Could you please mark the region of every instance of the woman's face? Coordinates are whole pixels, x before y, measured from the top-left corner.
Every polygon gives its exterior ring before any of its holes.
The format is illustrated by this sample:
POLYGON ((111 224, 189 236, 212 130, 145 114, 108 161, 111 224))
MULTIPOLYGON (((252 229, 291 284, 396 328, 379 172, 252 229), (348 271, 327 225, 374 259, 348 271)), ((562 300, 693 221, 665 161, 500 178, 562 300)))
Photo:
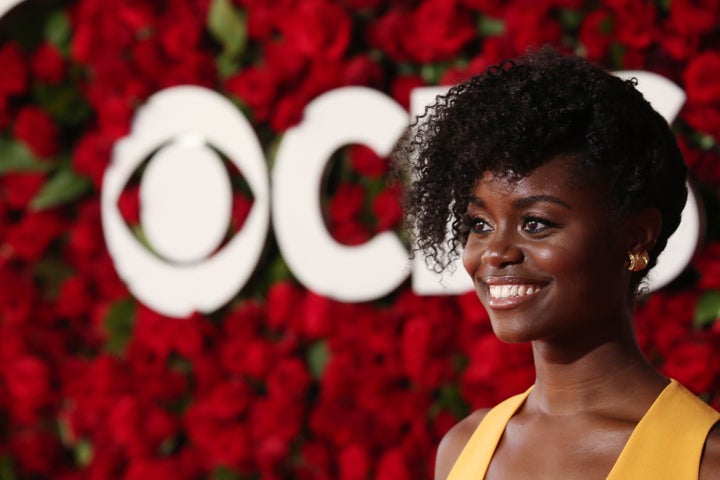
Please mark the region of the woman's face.
POLYGON ((627 255, 627 236, 619 222, 610 217, 607 191, 602 182, 578 181, 572 177, 572 161, 564 157, 554 157, 522 179, 504 178, 488 173, 477 181, 467 211, 470 230, 463 254, 463 264, 473 280, 478 295, 488 312, 496 335, 503 341, 514 342, 537 340, 559 341, 563 339, 579 339, 578 335, 599 335, 617 326, 629 312, 629 274, 624 266, 627 255))

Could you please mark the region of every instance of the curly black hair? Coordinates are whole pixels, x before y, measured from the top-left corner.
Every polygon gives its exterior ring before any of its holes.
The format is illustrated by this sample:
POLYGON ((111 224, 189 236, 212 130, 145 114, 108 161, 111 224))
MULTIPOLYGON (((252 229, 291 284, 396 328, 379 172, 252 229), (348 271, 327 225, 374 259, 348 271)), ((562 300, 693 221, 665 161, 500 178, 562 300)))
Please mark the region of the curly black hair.
MULTIPOLYGON (((435 271, 443 271, 458 254, 467 239, 464 217, 475 181, 485 173, 523 177, 554 156, 565 155, 576 159, 578 172, 588 171, 607 179, 611 188, 611 211, 621 214, 649 207, 657 208, 662 215, 662 231, 650 255, 650 269, 677 227, 687 197, 685 165, 674 136, 665 119, 654 110, 635 87, 636 79, 623 80, 578 57, 562 54, 548 46, 489 68, 485 72, 452 88, 421 115, 398 146, 396 154, 401 164, 409 164, 413 180, 406 193, 405 209, 408 223, 416 238, 416 252, 422 252, 435 271), (449 221, 452 226, 450 239, 446 234, 449 221)), ((643 275, 636 275, 632 285, 636 287, 643 275)))

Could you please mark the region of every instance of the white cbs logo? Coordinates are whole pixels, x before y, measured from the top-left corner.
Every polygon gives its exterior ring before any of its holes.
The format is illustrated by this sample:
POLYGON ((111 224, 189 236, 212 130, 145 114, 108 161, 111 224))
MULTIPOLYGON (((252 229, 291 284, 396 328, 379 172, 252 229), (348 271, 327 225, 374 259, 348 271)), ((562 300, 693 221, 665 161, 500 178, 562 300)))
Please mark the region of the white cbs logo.
MULTIPOLYGON (((108 248, 121 278, 137 298, 158 312, 181 318, 195 311, 210 312, 224 305, 242 289, 257 265, 266 240, 272 211, 272 224, 282 256, 298 280, 317 293, 343 301, 367 301, 392 293, 411 273, 413 289, 420 294, 457 294, 472 290, 472 285, 457 261, 455 271, 441 276, 428 270, 420 257, 409 263, 407 252, 394 232, 382 232, 363 245, 349 247, 335 241, 325 227, 320 202, 321 181, 331 153, 348 144, 363 144, 382 156, 387 156, 410 120, 446 89, 433 87, 412 91, 412 116, 387 95, 364 87, 348 87, 330 91, 311 102, 306 108, 303 121, 283 135, 272 172, 272 194, 263 151, 249 122, 224 96, 200 87, 185 86, 168 89, 153 95, 137 114, 130 135, 116 144, 111 164, 105 173, 102 195, 103 226, 108 248), (244 226, 219 252, 212 254, 220 246, 228 228, 232 199, 229 176, 214 148, 224 153, 244 175, 255 199, 244 226), (117 204, 121 192, 141 163, 152 155, 140 184, 142 228, 159 257, 140 244, 120 215, 117 204)), ((700 230, 699 211, 695 197, 691 195, 679 228, 648 277, 651 291, 669 282, 683 270, 694 253, 700 230)), ((669 80, 646 71, 618 72, 618 76, 636 76, 643 93, 668 121, 674 119, 685 100, 685 94, 669 80)))

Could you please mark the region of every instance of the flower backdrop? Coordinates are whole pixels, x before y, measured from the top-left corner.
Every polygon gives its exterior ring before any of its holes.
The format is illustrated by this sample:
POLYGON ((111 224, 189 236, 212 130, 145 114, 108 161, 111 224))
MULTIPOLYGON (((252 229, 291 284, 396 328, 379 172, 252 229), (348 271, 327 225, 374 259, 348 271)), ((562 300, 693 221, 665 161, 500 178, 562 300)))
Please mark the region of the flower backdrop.
MULTIPOLYGON (((674 126, 708 215, 703 243, 692 265, 672 285, 642 301, 637 313, 637 331, 643 349, 657 366, 720 408, 720 110, 720 4, 714 0, 391 0, 127 0, 25 1, 0 21, 0 424, 0 478, 122 479, 431 479, 435 448, 444 431, 473 408, 488 406, 527 387, 534 377, 528 348, 498 343, 474 294, 451 297, 417 297, 407 284, 380 301, 355 304, 333 301, 306 290, 293 279, 270 238, 257 274, 232 302, 215 313, 181 320, 166 318, 134 300, 116 273, 104 243, 100 220, 100 187, 115 142, 127 134, 134 113, 152 93, 171 86, 193 83, 219 91, 251 119, 270 163, 282 132, 302 119, 304 106, 321 93, 345 85, 364 85, 386 92, 407 108, 410 89, 418 86, 452 84, 528 47, 548 42, 612 69, 642 69, 657 72, 681 86, 689 97, 674 126)), ((328 228, 340 243, 360 244, 381 230, 399 229, 401 213, 395 189, 386 182, 387 161, 360 145, 338 150, 327 177, 323 200, 328 228)), ((141 240, 137 184, 130 182, 119 202, 122 215, 141 240)), ((253 200, 237 171, 231 233, 239 231, 253 200)))

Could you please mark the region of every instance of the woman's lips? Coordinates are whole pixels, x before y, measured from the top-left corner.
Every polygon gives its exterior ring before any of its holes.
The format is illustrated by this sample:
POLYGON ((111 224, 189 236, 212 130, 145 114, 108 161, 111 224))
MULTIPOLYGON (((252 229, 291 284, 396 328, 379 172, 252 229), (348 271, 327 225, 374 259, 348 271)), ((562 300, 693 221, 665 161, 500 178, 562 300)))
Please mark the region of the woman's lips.
POLYGON ((545 284, 519 279, 505 279, 493 278, 485 280, 488 296, 488 307, 497 310, 502 310, 514 308, 531 300, 544 288, 545 284))

